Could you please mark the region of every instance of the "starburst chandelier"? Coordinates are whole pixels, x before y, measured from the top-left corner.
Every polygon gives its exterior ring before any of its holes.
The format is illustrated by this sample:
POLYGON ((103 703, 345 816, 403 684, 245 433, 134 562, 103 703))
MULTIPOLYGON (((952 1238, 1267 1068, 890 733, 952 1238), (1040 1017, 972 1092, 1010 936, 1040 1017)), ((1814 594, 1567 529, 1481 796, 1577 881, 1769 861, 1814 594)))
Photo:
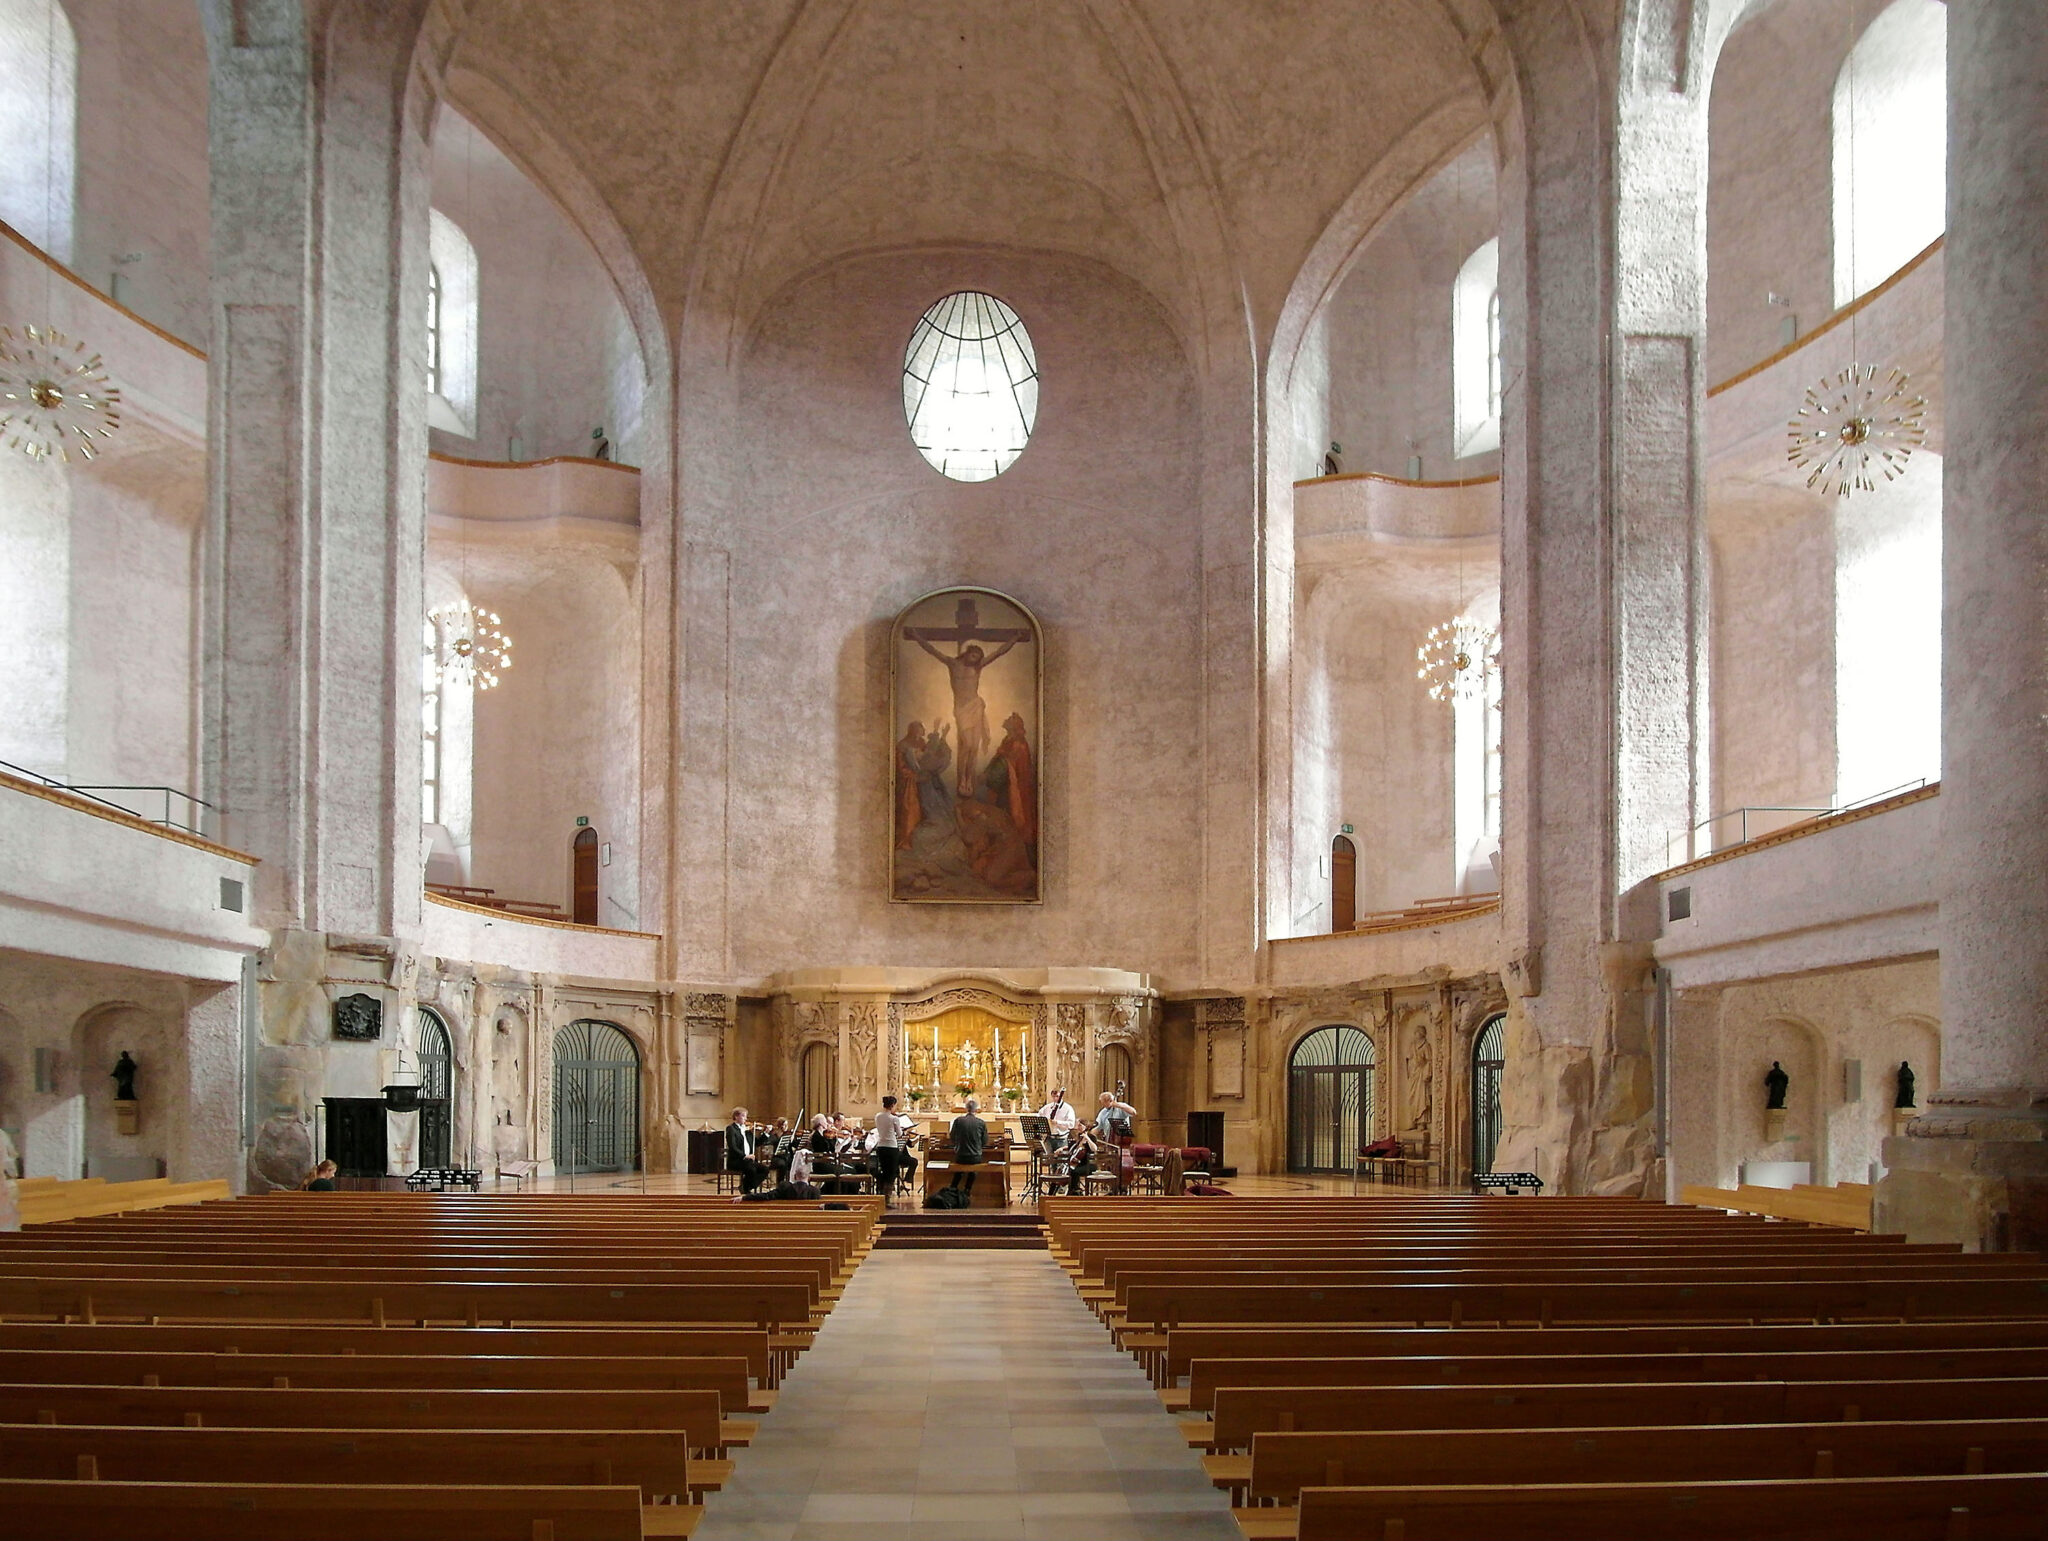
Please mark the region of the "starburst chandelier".
POLYGON ((503 629, 502 617, 462 600, 439 605, 427 613, 435 639, 429 651, 442 683, 472 683, 477 690, 494 689, 500 682, 500 675, 511 668, 511 639, 503 629))
POLYGON ((1874 491, 1879 474, 1887 482, 1902 476, 1914 451, 1925 443, 1926 399, 1911 392, 1909 375, 1895 366, 1880 377, 1876 365, 1853 364, 1809 389, 1797 416, 1788 424, 1788 458, 1796 468, 1808 471, 1807 488, 1846 499, 1854 491, 1874 491))
POLYGON ((98 354, 87 354, 85 343, 68 338, 54 327, 29 325, 0 328, 0 438, 35 461, 91 460, 99 453, 97 441, 109 438, 120 427, 119 390, 113 386, 98 354))
POLYGON ((1417 678, 1427 683, 1429 697, 1438 701, 1475 699, 1483 694, 1487 674, 1498 666, 1500 641, 1497 629, 1469 615, 1461 615, 1431 627, 1417 653, 1418 664, 1417 678))

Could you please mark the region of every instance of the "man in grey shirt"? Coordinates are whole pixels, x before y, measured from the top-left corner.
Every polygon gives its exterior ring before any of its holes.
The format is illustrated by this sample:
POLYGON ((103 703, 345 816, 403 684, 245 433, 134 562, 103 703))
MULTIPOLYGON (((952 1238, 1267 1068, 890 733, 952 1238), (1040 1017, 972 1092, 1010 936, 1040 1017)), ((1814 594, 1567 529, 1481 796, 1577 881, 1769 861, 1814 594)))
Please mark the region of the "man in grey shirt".
POLYGON ((979 1102, 971 1098, 966 1101, 964 1113, 951 1122, 949 1137, 953 1150, 952 1163, 953 1171, 949 1186, 971 1193, 977 1173, 962 1168, 977 1166, 983 1162, 988 1142, 987 1126, 978 1116, 979 1102))

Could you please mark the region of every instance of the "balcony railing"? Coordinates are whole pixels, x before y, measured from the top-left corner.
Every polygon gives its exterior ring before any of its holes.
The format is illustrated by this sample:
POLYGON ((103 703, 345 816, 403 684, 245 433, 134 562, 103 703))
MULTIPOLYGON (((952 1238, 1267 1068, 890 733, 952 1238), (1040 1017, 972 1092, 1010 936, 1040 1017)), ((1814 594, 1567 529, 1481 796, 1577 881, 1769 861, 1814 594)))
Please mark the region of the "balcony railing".
POLYGON ((219 810, 208 802, 182 790, 164 785, 78 784, 59 780, 1 760, 0 771, 45 787, 79 796, 147 822, 205 839, 221 839, 219 810))
POLYGON ((1859 799, 1830 806, 1744 806, 1718 813, 1686 830, 1674 831, 1667 838, 1666 867, 1676 867, 1787 830, 1882 801, 1930 785, 1928 778, 1918 778, 1859 799))

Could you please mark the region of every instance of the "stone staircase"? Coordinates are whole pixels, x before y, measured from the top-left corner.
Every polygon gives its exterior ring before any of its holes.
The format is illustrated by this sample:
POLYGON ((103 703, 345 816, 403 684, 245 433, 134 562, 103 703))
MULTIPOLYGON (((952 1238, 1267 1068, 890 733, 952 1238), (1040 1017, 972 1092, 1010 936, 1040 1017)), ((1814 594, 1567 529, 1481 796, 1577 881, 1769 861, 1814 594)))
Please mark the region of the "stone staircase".
POLYGON ((877 1249, 929 1249, 962 1248, 1047 1250, 1045 1232, 1035 1214, 1001 1211, 929 1211, 889 1212, 882 1217, 881 1232, 875 1244, 877 1249))

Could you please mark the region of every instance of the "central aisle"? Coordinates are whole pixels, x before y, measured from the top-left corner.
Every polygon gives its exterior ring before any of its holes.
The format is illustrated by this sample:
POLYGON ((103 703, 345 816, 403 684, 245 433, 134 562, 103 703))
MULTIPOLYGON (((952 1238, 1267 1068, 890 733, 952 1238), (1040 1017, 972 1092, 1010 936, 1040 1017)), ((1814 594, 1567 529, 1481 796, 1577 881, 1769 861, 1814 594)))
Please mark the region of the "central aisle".
POLYGON ((801 1357, 752 1448, 739 1452, 735 1481, 709 1504, 699 1541, 1194 1541, 1236 1541, 1225 1494, 1214 1490, 1134 1360, 1118 1355, 1063 1273, 1043 1251, 876 1251, 862 1264, 810 1350, 801 1357))

